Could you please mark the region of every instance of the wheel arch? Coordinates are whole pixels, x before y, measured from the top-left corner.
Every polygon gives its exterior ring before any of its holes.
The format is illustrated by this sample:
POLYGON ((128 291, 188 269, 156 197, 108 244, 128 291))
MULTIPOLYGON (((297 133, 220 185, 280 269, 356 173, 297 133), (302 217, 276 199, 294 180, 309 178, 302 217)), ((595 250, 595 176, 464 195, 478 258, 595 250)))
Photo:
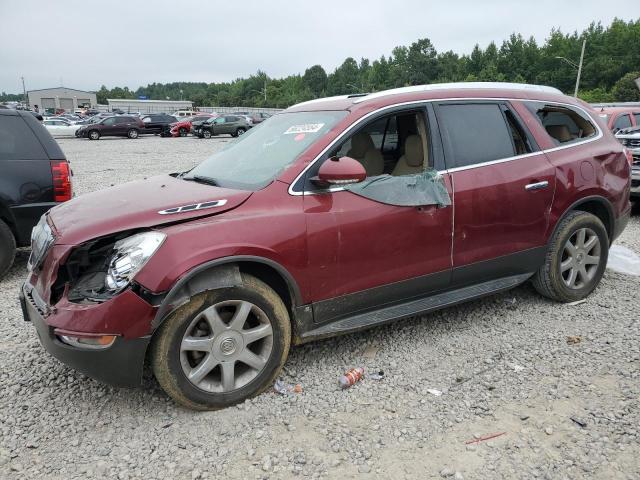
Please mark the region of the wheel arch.
POLYGON ((613 239, 615 220, 615 215, 613 206, 609 200, 602 196, 597 195, 593 195, 579 199, 569 206, 557 221, 549 238, 550 241, 555 234, 562 220, 572 211, 583 211, 594 215, 601 220, 606 230, 610 241, 613 239))
POLYGON ((159 307, 151 326, 154 331, 159 327, 169 314, 182 305, 192 296, 205 291, 234 286, 242 284, 241 273, 249 274, 261 280, 271 287, 281 297, 289 312, 292 322, 296 306, 300 305, 302 301, 299 288, 293 276, 280 264, 267 258, 255 256, 234 256, 214 260, 195 267, 177 281, 164 297, 159 307))

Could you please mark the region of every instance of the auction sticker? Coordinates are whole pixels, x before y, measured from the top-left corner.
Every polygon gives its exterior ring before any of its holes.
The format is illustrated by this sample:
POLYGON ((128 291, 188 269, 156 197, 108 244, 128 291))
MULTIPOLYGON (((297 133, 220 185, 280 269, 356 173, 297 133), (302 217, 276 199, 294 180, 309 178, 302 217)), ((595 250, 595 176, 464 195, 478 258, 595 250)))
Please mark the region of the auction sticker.
POLYGON ((283 134, 294 134, 317 133, 324 125, 324 123, 313 123, 307 124, 294 125, 288 128, 283 134))

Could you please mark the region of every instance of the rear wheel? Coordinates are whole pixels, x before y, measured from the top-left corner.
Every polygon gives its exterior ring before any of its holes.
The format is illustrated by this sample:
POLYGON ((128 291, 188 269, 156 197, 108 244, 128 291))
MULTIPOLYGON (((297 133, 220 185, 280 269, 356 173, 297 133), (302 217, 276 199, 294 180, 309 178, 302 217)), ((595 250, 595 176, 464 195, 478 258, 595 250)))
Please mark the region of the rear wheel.
POLYGON ((138 137, 139 133, 138 132, 136 129, 130 129, 127 133, 128 138, 133 139, 139 138, 138 137))
POLYGON ((97 140, 100 138, 100 134, 98 131, 94 130, 93 130, 89 132, 88 137, 91 140, 97 140))
POLYGON ((291 330, 288 312, 281 298, 267 285, 254 277, 242 274, 242 285, 202 293, 192 297, 190 301, 171 314, 156 334, 151 351, 153 371, 162 388, 176 401, 190 408, 205 410, 222 408, 235 404, 260 393, 272 384, 287 358, 290 344, 291 330))
POLYGON ((15 257, 16 249, 16 243, 13 234, 8 226, 4 221, 0 220, 0 278, 2 278, 12 266, 15 257))
POLYGON ((235 133, 236 138, 237 137, 243 135, 246 131, 246 129, 242 128, 238 128, 235 133))
POLYGON ((589 295, 599 283, 604 273, 608 259, 609 241, 606 229, 598 217, 586 212, 572 211, 560 223, 550 243, 545 263, 538 271, 533 279, 533 284, 537 291, 547 297, 562 302, 569 302, 581 299, 589 295))
POLYGON ((182 137, 186 137, 188 133, 186 128, 182 127, 180 128, 179 129, 179 136, 182 137))

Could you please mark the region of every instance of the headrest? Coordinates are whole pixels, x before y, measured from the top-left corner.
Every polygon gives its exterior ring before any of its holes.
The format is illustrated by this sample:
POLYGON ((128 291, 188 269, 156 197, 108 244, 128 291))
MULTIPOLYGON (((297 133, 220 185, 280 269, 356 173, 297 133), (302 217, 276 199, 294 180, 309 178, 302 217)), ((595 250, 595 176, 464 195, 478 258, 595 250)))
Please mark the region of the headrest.
POLYGON ((423 147, 421 138, 417 135, 409 135, 405 141, 405 150, 404 154, 406 162, 408 166, 415 167, 422 166, 424 161, 423 147))
POLYGON ((350 152, 353 157, 358 158, 362 158, 366 153, 368 149, 374 148, 374 144, 369 134, 365 132, 359 132, 352 137, 351 142, 351 147, 350 152))
POLYGON ((551 136, 557 140, 562 143, 569 141, 572 139, 569 129, 566 125, 549 125, 545 127, 550 136, 551 136))

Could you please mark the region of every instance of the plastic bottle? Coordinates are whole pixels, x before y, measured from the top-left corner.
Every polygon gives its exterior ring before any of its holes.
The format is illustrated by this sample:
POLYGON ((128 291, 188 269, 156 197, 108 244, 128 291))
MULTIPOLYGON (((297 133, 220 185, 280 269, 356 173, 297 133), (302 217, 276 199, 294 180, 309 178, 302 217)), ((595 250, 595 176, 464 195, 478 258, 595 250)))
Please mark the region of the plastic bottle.
POLYGON ((348 388, 352 386, 363 378, 364 370, 363 366, 358 368, 353 368, 348 371, 342 376, 339 379, 339 384, 342 389, 348 388))

